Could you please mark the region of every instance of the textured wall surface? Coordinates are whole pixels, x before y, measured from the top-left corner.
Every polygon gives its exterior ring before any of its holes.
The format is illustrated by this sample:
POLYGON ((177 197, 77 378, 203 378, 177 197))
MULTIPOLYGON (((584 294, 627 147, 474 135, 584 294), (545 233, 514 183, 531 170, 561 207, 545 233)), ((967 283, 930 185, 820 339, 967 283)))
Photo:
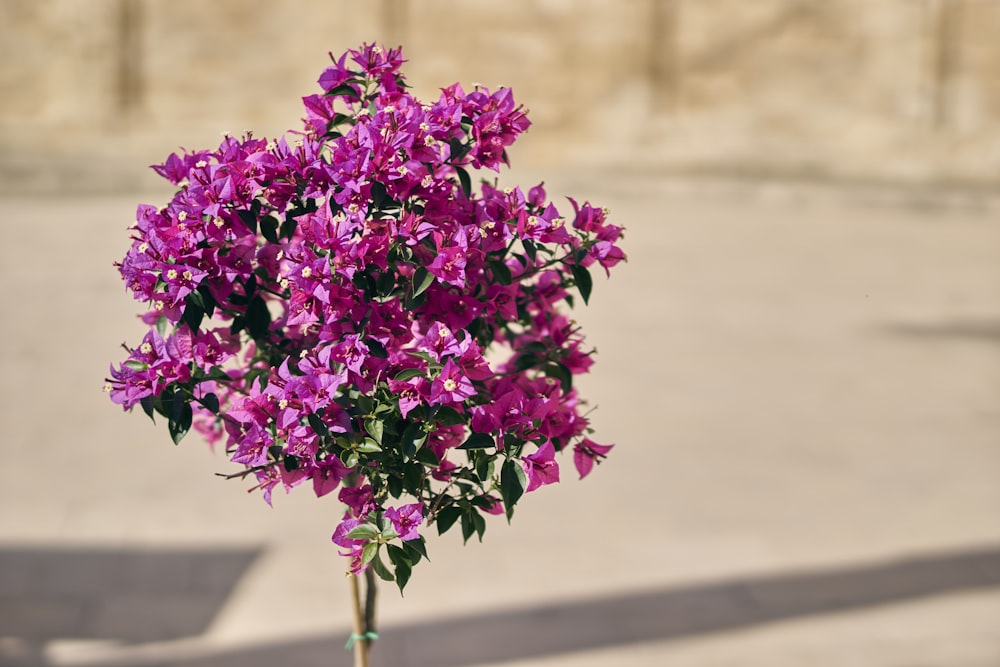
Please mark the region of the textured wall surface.
POLYGON ((521 0, 499 3, 482 0, 437 0, 433 2, 317 0, 258 3, 223 0, 0 0, 0 168, 6 188, 72 186, 82 189, 132 185, 136 170, 181 145, 194 148, 214 143, 222 130, 272 135, 298 125, 301 96, 312 92, 328 51, 339 52, 367 40, 405 44, 410 84, 424 97, 453 82, 509 85, 531 112, 535 126, 513 152, 521 164, 605 164, 727 174, 993 185, 1000 167, 1000 0, 624 0, 611 4, 597 0, 521 0))

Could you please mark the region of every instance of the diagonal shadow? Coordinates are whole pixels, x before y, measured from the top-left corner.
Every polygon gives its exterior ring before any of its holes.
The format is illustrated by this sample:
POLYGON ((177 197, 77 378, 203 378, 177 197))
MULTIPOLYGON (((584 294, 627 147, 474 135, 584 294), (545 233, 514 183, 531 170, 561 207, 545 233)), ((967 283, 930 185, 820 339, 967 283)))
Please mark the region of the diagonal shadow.
MULTIPOLYGON (((861 609, 964 590, 1000 587, 1000 547, 912 558, 869 565, 727 581, 477 614, 385 628, 372 656, 375 664, 396 667, 451 667, 525 659, 647 641, 694 636, 759 625, 780 620, 861 609)), ((342 637, 291 642, 216 654, 191 660, 156 662, 157 667, 236 667, 349 665, 352 657, 343 650, 342 637)))
POLYGON ((954 339, 975 341, 987 343, 1000 343, 1000 319, 982 319, 978 320, 968 319, 965 320, 953 320, 929 324, 901 323, 888 326, 886 330, 891 334, 916 339, 954 339))
MULTIPOLYGON (((103 639, 130 642, 157 641, 193 636, 203 633, 247 569, 260 553, 259 548, 181 550, 177 549, 53 549, 22 547, 2 547, 0 551, 0 637, 17 638, 37 646, 54 638, 103 639)), ((0 666, 4 657, 0 650, 0 666)))

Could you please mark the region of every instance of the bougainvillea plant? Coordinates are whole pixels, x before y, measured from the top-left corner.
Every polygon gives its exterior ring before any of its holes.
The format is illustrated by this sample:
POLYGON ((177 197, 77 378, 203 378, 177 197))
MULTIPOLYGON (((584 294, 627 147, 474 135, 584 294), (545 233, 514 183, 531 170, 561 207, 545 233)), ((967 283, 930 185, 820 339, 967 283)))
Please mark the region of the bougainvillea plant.
POLYGON ((521 496, 560 479, 557 454, 570 451, 581 478, 611 449, 592 440, 573 377, 589 370, 592 360, 578 326, 559 307, 590 298, 594 267, 606 271, 625 258, 618 244, 623 230, 606 222, 607 211, 569 198, 566 216, 548 201, 544 187, 503 188, 485 179, 475 186, 469 170, 499 170, 507 161, 507 149, 530 123, 508 89, 447 87, 430 105, 411 96, 401 72, 401 50, 366 45, 341 56, 319 76, 323 92, 305 97, 304 128, 275 141, 226 135, 217 149, 172 155, 154 170, 178 188, 167 206, 139 205, 130 251, 117 266, 128 288, 149 309, 142 317, 151 329, 123 363, 111 369, 106 388, 115 403, 162 416, 175 443, 193 427, 243 468, 228 477, 251 477, 269 504, 273 488, 309 487, 319 498, 336 492, 341 503, 332 538, 354 574, 370 569, 404 589, 414 565, 427 555, 422 532, 434 524, 439 534, 459 525, 464 539, 484 535, 486 514, 512 514, 521 496))

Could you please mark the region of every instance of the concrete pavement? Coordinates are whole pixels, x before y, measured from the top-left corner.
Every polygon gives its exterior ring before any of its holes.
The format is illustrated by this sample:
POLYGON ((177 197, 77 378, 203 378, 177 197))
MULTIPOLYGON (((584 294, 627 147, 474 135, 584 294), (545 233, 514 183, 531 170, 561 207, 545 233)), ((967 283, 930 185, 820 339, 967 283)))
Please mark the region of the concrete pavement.
MULTIPOLYGON (((483 544, 462 546, 454 534, 429 541, 432 562, 419 565, 404 599, 384 589, 376 664, 429 666, 758 665, 985 667, 1000 664, 1000 211, 986 198, 753 184, 705 183, 583 172, 545 174, 548 190, 604 203, 628 230, 625 247, 631 258, 608 282, 597 279, 591 307, 577 315, 600 354, 581 390, 595 405, 596 440, 618 444, 611 458, 582 483, 564 463, 563 482, 525 499, 512 525, 491 521, 483 544)), ((141 414, 121 415, 100 390, 107 366, 143 330, 110 262, 120 258, 136 203, 166 200, 163 193, 106 198, 4 199, 0 289, 4 318, 0 391, 0 665, 347 665, 348 610, 343 565, 328 540, 340 508, 302 493, 277 497, 274 510, 212 474, 230 467, 192 435, 177 448, 141 414)))

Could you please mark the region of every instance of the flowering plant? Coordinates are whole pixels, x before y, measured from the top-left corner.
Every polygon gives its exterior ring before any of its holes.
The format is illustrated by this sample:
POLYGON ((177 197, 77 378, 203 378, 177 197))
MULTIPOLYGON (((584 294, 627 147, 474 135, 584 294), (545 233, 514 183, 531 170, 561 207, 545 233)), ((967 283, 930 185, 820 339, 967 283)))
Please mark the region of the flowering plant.
POLYGON ((459 524, 465 541, 485 531, 484 514, 511 514, 523 494, 560 480, 556 453, 570 450, 581 478, 611 449, 593 441, 572 380, 592 365, 578 326, 556 307, 590 298, 594 265, 609 269, 625 257, 617 245, 623 230, 606 222, 606 211, 569 198, 573 213, 567 219, 547 200, 542 184, 524 191, 484 181, 474 188, 469 169, 498 170, 507 160, 507 148, 530 123, 507 89, 447 87, 431 105, 412 97, 400 72, 402 51, 367 45, 334 59, 318 80, 324 92, 305 97, 304 129, 275 141, 226 135, 218 149, 174 154, 153 169, 179 189, 166 206, 139 205, 131 248, 117 268, 136 299, 151 306, 142 317, 151 329, 123 363, 111 369, 106 388, 115 403, 164 417, 175 444, 193 427, 244 469, 227 477, 253 477, 268 504, 274 487, 310 486, 317 497, 337 492, 346 509, 332 535, 354 574, 370 569, 404 589, 414 565, 427 555, 421 530, 434 523, 440 534, 459 524))

